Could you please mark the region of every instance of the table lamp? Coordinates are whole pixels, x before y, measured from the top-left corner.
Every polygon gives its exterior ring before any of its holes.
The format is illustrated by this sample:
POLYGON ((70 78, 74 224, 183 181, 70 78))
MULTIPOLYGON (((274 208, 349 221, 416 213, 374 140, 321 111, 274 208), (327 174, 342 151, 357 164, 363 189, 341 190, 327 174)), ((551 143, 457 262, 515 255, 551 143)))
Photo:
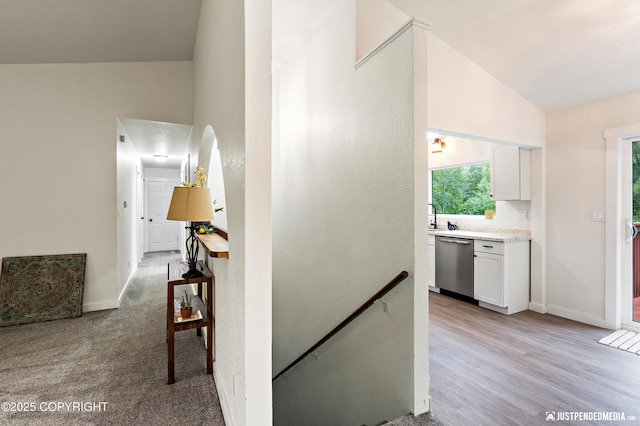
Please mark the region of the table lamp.
POLYGON ((195 187, 179 186, 174 188, 172 197, 167 216, 167 220, 185 221, 191 223, 184 229, 189 229, 189 235, 186 242, 187 259, 189 270, 181 276, 184 278, 192 278, 202 276, 202 272, 197 269, 197 265, 199 245, 195 235, 195 222, 202 222, 214 220, 214 208, 209 187, 195 187))

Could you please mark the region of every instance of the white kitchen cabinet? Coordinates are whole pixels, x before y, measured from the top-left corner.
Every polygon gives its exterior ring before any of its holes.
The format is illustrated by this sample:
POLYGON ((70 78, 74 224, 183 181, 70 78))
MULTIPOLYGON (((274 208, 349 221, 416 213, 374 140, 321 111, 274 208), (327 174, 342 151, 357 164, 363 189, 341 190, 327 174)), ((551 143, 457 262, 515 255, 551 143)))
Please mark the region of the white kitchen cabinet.
POLYGON ((428 235, 428 243, 427 260, 428 264, 427 277, 428 284, 430 288, 435 288, 435 235, 428 235))
POLYGON ((530 265, 530 244, 528 240, 523 240, 508 242, 500 242, 475 239, 474 244, 474 298, 478 300, 480 306, 506 314, 511 314, 528 309, 529 299, 530 265))
POLYGON ((493 147, 491 151, 490 174, 491 199, 497 201, 531 200, 531 152, 529 150, 515 146, 502 146, 498 145, 493 147))

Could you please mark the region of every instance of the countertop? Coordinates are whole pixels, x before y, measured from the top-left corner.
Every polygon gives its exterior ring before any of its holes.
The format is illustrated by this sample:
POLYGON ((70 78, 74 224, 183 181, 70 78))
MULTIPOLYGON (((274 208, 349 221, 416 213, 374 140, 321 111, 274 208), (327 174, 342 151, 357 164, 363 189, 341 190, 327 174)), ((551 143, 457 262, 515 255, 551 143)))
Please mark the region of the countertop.
POLYGON ((530 241, 531 237, 527 235, 521 234, 490 232, 471 231, 459 230, 452 231, 446 230, 436 230, 428 229, 428 235, 441 236, 446 236, 462 238, 479 239, 491 241, 507 242, 524 241, 530 241))

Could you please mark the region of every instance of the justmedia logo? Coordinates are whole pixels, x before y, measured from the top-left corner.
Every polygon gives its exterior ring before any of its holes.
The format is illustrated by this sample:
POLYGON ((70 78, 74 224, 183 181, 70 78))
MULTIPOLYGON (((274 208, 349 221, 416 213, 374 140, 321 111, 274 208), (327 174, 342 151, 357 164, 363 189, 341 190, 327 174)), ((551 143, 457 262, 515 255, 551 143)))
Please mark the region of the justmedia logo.
POLYGON ((555 412, 551 412, 547 411, 546 414, 546 421, 555 421, 556 419, 556 417, 555 412))

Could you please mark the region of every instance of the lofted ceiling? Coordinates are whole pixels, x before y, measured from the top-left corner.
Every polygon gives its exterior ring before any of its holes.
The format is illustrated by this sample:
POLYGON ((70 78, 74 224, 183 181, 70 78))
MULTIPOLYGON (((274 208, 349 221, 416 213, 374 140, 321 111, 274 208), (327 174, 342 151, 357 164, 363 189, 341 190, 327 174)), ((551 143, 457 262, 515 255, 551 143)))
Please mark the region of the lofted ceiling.
MULTIPOLYGON (((546 112, 612 96, 640 90, 640 0, 388 0, 407 15, 429 23, 433 33, 539 108, 546 112)), ((0 64, 70 63, 192 60, 201 0, 0 0, 0 64)), ((305 36, 304 23, 314 18, 298 15, 305 10, 299 0, 273 0, 274 54, 295 44, 293 40, 305 36)), ((140 120, 124 120, 128 125, 127 132, 138 148, 154 145, 140 140, 158 133, 159 122, 148 122, 148 131, 140 120)), ((184 150, 184 141, 176 141, 180 150, 184 150)), ((140 152, 147 156, 154 152, 140 152)))
POLYGON ((634 0, 388 0, 406 14, 433 25, 430 31, 540 109, 546 112, 634 91, 640 90, 640 19, 640 1, 634 0))

